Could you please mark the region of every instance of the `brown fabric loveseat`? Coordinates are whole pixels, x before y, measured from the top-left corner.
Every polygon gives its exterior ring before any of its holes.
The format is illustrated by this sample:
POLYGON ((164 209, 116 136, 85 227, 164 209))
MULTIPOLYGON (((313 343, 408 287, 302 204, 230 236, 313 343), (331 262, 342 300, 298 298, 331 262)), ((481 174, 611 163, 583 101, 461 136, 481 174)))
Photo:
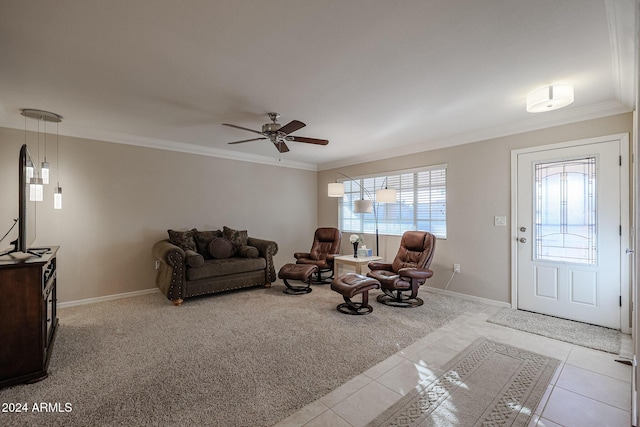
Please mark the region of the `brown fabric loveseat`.
POLYGON ((176 305, 180 305, 185 298, 256 286, 269 287, 277 279, 272 257, 278 252, 277 242, 249 237, 246 230, 239 231, 224 227, 224 231, 199 231, 195 229, 182 232, 169 230, 169 239, 158 241, 153 247, 153 253, 160 266, 156 279, 156 286, 176 305))

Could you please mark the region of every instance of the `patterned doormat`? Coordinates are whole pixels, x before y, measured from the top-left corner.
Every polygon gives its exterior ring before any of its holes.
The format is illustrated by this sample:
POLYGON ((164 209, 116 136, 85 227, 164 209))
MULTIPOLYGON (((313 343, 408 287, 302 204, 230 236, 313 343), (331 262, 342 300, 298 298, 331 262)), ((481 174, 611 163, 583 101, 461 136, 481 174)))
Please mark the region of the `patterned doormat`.
POLYGON ((513 426, 523 427, 527 425, 559 364, 559 360, 508 345, 480 338, 464 350, 449 362, 442 375, 435 380, 418 386, 370 423, 369 427, 378 426, 513 426))

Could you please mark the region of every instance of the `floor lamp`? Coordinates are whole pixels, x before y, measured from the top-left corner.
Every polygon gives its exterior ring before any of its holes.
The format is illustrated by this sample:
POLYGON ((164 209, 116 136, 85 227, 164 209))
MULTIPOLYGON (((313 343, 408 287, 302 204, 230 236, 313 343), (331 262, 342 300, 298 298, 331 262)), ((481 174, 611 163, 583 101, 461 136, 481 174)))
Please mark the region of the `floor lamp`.
MULTIPOLYGON (((383 188, 376 190, 376 197, 375 200, 371 193, 356 180, 338 171, 337 174, 342 176, 357 184, 360 189, 369 197, 369 200, 364 199, 354 201, 354 213, 369 213, 373 212, 374 216, 375 226, 376 254, 379 257, 379 244, 378 221, 376 203, 392 203, 396 202, 397 192, 395 189, 389 189, 385 187, 386 177, 382 184, 383 188)), ((344 183, 335 182, 335 183, 328 183, 328 197, 344 197, 344 183)))

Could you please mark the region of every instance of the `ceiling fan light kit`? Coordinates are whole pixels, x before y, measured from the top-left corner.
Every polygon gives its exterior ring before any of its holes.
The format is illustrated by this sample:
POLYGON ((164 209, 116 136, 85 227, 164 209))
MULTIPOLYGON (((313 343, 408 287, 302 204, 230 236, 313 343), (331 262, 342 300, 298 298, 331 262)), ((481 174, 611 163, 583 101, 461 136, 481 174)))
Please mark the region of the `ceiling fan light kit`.
POLYGON ((285 142, 290 141, 314 144, 319 145, 326 145, 330 142, 328 140, 288 135, 306 126, 306 124, 298 120, 294 120, 283 126, 276 121, 281 115, 273 112, 267 114, 273 123, 267 123, 262 125, 262 132, 247 128, 231 124, 224 123, 223 125, 263 135, 262 137, 230 142, 227 144, 235 144, 253 141, 269 139, 280 153, 288 152, 289 149, 285 142))

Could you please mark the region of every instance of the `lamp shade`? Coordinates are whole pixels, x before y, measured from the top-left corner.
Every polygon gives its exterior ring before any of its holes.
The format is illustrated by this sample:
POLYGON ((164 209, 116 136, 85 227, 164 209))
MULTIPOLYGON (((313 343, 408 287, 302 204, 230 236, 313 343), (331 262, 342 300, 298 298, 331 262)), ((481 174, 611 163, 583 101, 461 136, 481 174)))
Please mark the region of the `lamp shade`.
POLYGON ((373 205, 371 200, 356 200, 354 203, 354 212, 357 213, 371 213, 373 210, 373 205))
POLYGON ((526 110, 532 113, 551 111, 567 106, 574 102, 574 94, 573 87, 569 85, 550 85, 535 90, 529 93, 527 97, 526 110))
POLYGON ((386 189, 380 189, 376 191, 376 201, 379 203, 395 203, 397 200, 397 191, 394 189, 390 189, 384 188, 386 189))
POLYGON ((344 184, 342 183, 329 183, 328 186, 328 197, 343 197, 344 195, 344 184))

